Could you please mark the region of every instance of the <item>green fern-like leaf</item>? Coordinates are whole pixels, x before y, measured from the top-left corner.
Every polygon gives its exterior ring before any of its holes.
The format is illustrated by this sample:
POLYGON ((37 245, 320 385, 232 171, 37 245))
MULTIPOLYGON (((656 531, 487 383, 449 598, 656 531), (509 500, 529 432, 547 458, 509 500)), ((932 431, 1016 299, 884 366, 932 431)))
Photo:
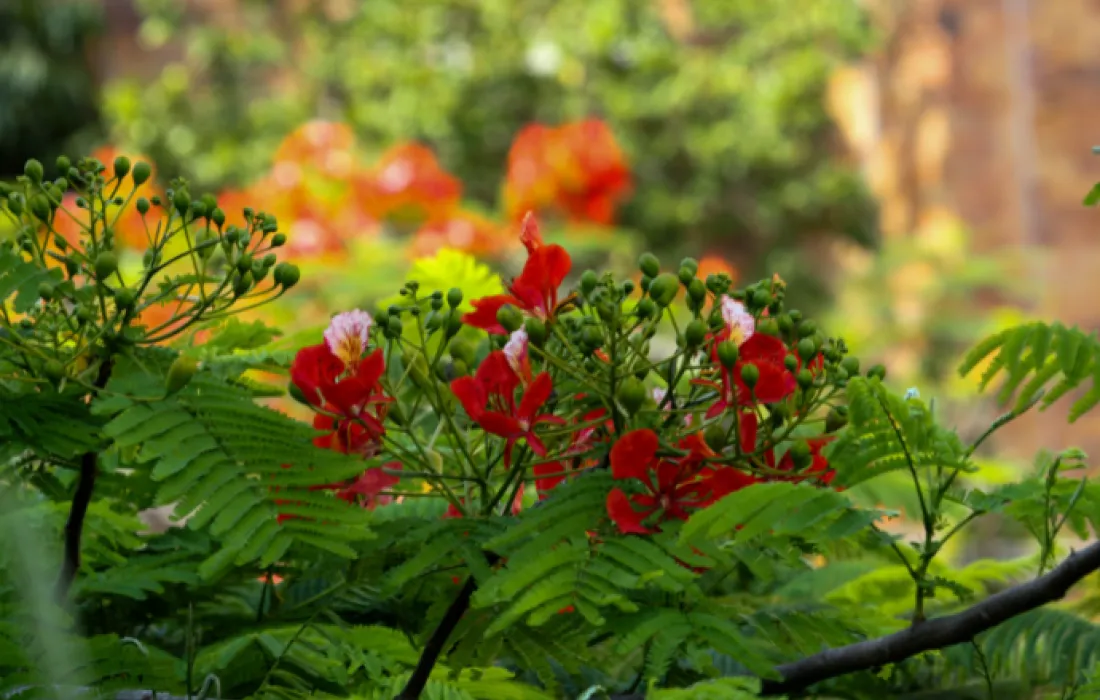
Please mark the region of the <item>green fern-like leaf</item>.
POLYGON ((0 384, 0 443, 7 443, 32 450, 40 457, 48 460, 52 458, 70 459, 89 451, 96 451, 103 445, 99 433, 101 421, 90 414, 87 405, 73 392, 58 393, 54 391, 15 392, 0 384))
POLYGON ((24 313, 30 310, 39 299, 38 289, 40 284, 45 283, 56 284, 63 279, 63 271, 57 268, 44 269, 40 266, 24 260, 20 250, 0 249, 0 301, 6 301, 13 295, 12 309, 17 313, 24 313))
POLYGON ((681 543, 694 543, 725 536, 733 541, 745 541, 765 533, 778 535, 797 534, 811 540, 818 536, 824 539, 830 537, 830 526, 848 513, 855 513, 859 522, 864 526, 869 525, 878 515, 872 511, 855 511, 845 494, 828 489, 821 489, 807 483, 773 482, 752 485, 726 496, 709 507, 693 514, 680 532, 681 543))
POLYGON ((136 460, 160 486, 156 504, 176 504, 176 513, 189 516, 188 528, 208 530, 224 547, 199 568, 204 577, 212 577, 229 564, 256 561, 265 566, 282 556, 295 541, 343 556, 355 556, 350 543, 372 536, 368 528, 368 512, 310 487, 339 482, 357 476, 366 467, 361 461, 312 446, 313 430, 271 409, 256 405, 248 391, 200 371, 184 390, 156 402, 122 398, 125 389, 149 392, 161 379, 168 357, 154 351, 127 366, 119 367, 116 390, 92 410, 112 417, 103 430, 118 449, 138 451, 136 460), (291 516, 280 524, 278 516, 291 516))
POLYGON ((850 422, 839 438, 826 448, 830 464, 837 472, 837 482, 849 487, 891 472, 903 469, 916 470, 937 467, 949 470, 973 471, 965 449, 956 434, 937 425, 930 410, 918 399, 905 399, 889 393, 878 379, 854 378, 848 384, 850 422))
POLYGON ((997 397, 1004 403, 1016 397, 1015 405, 1018 410, 1039 399, 1043 411, 1064 395, 1091 379, 1089 389, 1074 402, 1069 411, 1069 422, 1073 422, 1100 403, 1100 342, 1095 335, 1074 327, 1067 327, 1059 323, 1050 324, 1036 322, 1004 330, 985 339, 965 357, 958 370, 963 377, 973 371, 984 361, 989 361, 980 378, 983 389, 1000 376, 1005 378, 997 397))

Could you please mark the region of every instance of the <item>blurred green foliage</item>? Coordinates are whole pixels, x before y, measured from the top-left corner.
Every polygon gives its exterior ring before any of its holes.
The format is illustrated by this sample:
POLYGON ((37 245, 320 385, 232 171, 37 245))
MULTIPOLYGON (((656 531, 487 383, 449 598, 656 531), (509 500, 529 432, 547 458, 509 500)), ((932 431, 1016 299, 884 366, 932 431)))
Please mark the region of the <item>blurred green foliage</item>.
POLYGON ((32 157, 45 158, 48 162, 77 143, 96 137, 100 127, 98 95, 89 60, 89 47, 102 28, 102 11, 99 3, 80 0, 4 0, 0 5, 0 179, 22 173, 25 161, 32 157))
POLYGON ((648 244, 682 255, 713 250, 731 259, 746 277, 778 270, 813 304, 823 289, 806 285, 815 276, 810 252, 767 259, 778 248, 795 249, 806 236, 836 235, 868 245, 874 241, 874 206, 855 172, 833 159, 834 129, 822 99, 832 67, 864 50, 872 36, 863 12, 855 0, 709 0, 650 2, 627 0, 471 0, 278 3, 224 1, 213 15, 204 15, 181 0, 143 0, 142 40, 151 47, 182 40, 186 54, 153 84, 121 83, 108 90, 107 108, 117 144, 143 151, 174 172, 185 169, 203 187, 247 182, 268 166, 277 143, 295 126, 315 116, 351 123, 366 150, 376 153, 402 139, 428 142, 466 185, 467 196, 489 207, 497 201, 511 139, 529 121, 556 123, 593 115, 606 120, 629 153, 637 189, 621 213, 621 226, 640 232, 648 244))

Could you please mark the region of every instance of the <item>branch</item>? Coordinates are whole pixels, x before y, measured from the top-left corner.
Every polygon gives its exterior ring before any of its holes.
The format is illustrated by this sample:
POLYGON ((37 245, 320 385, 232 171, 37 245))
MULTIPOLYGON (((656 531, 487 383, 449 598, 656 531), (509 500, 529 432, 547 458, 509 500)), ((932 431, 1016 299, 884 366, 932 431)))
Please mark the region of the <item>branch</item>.
POLYGON ((926 621, 887 636, 821 652, 801 660, 779 666, 777 670, 783 680, 765 680, 762 685, 763 694, 781 694, 802 690, 815 683, 847 674, 899 662, 921 653, 968 642, 981 633, 1019 615, 1063 598, 1069 589, 1084 577, 1100 569, 1100 541, 1072 554, 1048 573, 1029 582, 1006 589, 959 613, 926 621))
MULTIPOLYGON (((63 604, 67 597, 80 565, 81 542, 83 526, 87 511, 93 495, 97 472, 98 453, 90 450, 81 456, 77 487, 73 499, 64 532, 64 558, 55 590, 55 596, 59 603, 63 604)), ((100 366, 94 385, 98 389, 104 388, 108 382, 112 369, 111 359, 105 359, 100 366)))
MULTIPOLYGON (((411 676, 401 694, 394 700, 415 700, 419 698, 429 679, 434 666, 443 652, 450 636, 469 607, 472 596, 477 589, 477 583, 473 576, 469 576, 457 597, 451 604, 426 644, 411 676)), ((501 558, 493 553, 486 553, 490 567, 501 558)))
MULTIPOLYGON (((859 671, 863 671, 902 661, 924 652, 969 642, 979 634, 1014 617, 1063 598, 1069 589, 1086 576, 1100 569, 1100 541, 1074 553, 1050 572, 1029 582, 1006 589, 959 613, 926 621, 887 636, 821 652, 798 661, 779 666, 776 670, 783 680, 764 680, 761 687, 762 695, 777 695, 801 691, 816 683, 859 671)), ((611 700, 645 700, 645 695, 638 693, 610 695, 611 700)))

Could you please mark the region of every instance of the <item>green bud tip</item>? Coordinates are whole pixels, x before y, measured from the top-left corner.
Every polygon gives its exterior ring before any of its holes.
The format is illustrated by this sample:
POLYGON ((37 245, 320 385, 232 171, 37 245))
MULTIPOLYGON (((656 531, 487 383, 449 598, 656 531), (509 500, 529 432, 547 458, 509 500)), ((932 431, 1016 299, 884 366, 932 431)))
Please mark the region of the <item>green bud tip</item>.
POLYGON ((125 156, 119 156, 114 159, 113 168, 115 176, 120 179, 126 176, 131 170, 131 160, 125 156))
POLYGON ((25 163, 24 174, 35 184, 41 183, 44 175, 44 170, 41 162, 35 159, 30 159, 25 163))
POLYGON ((658 258, 653 254, 649 252, 644 252, 639 258, 638 262, 639 268, 644 275, 650 278, 656 278, 660 273, 660 264, 658 258))
POLYGON ((739 350, 736 344, 730 341, 722 341, 717 348, 717 353, 719 361, 725 369, 732 369, 738 360, 739 356, 739 350))
POLYGON ((145 183, 151 177, 152 171, 151 166, 142 160, 133 165, 132 172, 132 178, 135 185, 139 186, 145 183))

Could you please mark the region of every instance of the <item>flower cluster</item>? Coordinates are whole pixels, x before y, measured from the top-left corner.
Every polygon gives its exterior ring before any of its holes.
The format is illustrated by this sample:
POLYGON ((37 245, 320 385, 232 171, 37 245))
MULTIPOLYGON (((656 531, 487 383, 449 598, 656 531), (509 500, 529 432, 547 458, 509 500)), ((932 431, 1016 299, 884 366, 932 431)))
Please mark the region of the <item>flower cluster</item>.
MULTIPOLYGON (((520 224, 519 239, 527 251, 526 263, 502 294, 470 300, 473 310, 465 313, 461 291, 422 293, 416 283, 406 284, 399 301, 372 317, 358 311, 336 317, 320 345, 301 350, 291 371, 296 388, 317 413, 314 426, 326 432, 317 443, 345 453, 399 458, 407 476, 418 475, 428 490, 448 500, 447 517, 471 517, 518 511, 550 497, 561 484, 593 470, 608 470, 615 485, 608 494, 603 522, 626 534, 648 535, 752 484, 773 480, 808 481, 826 487, 835 477, 823 450, 846 418, 837 396, 860 367, 840 340, 826 337, 813 322, 785 306, 786 285, 778 276, 738 290, 724 271, 700 278, 698 262, 685 258, 676 274, 663 271, 654 255, 641 256, 639 283, 583 271, 572 290, 564 289, 574 264, 564 247, 544 240, 531 213, 520 224), (402 435, 422 445, 391 453, 382 441, 389 406, 395 400, 402 435), (384 393, 378 383, 387 362, 400 362, 402 382, 384 393), (673 340, 675 348, 660 354, 652 344, 658 338, 673 340), (369 350, 371 334, 383 336, 385 349, 369 350), (686 309, 672 303, 683 293, 686 309)), ((359 491, 382 488, 391 482, 373 476, 359 491)))

